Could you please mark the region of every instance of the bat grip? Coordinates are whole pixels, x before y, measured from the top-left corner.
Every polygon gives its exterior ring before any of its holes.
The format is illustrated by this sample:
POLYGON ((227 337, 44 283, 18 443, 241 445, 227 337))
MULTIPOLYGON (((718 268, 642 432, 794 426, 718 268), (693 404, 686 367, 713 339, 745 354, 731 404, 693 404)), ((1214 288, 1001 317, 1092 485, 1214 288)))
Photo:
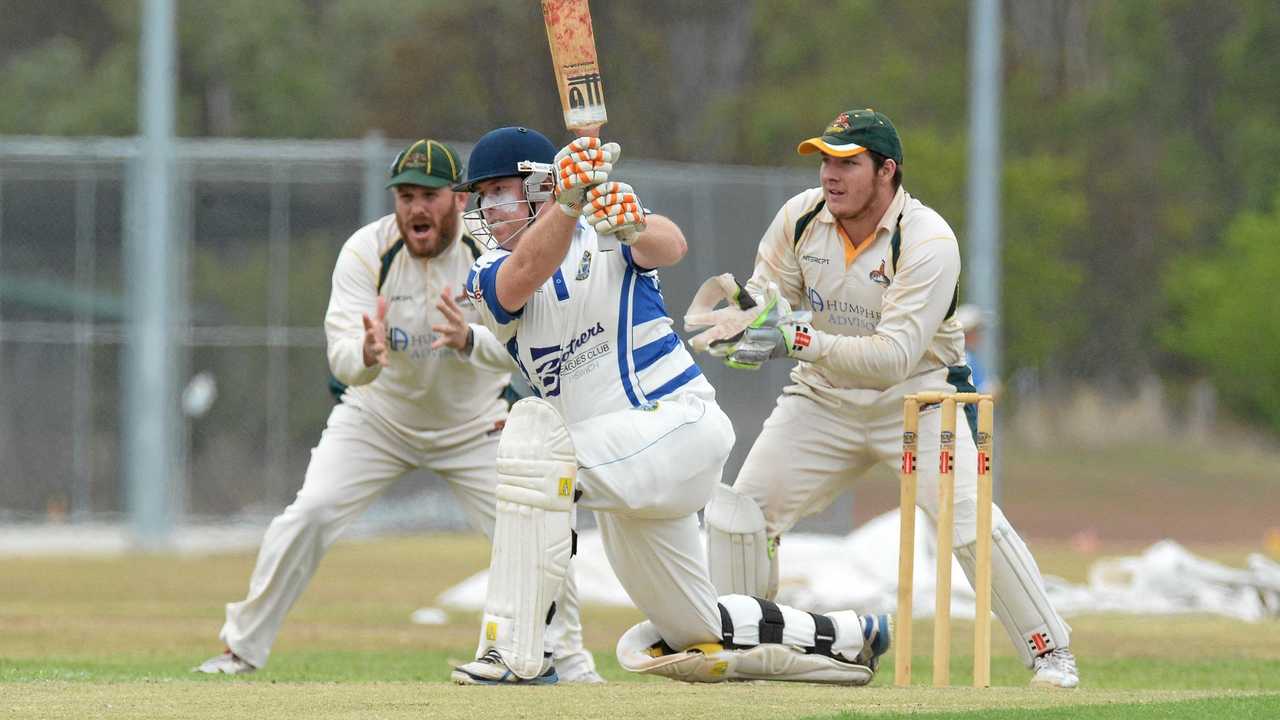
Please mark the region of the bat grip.
POLYGON ((619 241, 615 235, 610 234, 608 235, 598 235, 597 238, 598 249, 602 252, 610 252, 618 249, 619 245, 619 241))
MULTIPOLYGON (((609 252, 617 250, 619 243, 616 237, 612 235, 597 235, 598 250, 602 252, 609 252)), ((592 137, 599 139, 600 125, 578 128, 574 128, 573 131, 578 137, 592 137)))

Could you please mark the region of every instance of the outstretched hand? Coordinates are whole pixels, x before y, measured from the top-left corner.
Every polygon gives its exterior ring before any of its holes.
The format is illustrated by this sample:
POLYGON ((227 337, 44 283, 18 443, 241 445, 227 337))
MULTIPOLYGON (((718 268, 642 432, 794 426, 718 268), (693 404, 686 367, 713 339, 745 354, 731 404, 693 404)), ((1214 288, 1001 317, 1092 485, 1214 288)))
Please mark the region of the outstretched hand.
POLYGON ((444 287, 435 306, 441 312, 445 319, 445 323, 432 325, 431 328, 438 336, 432 341, 431 348, 436 349, 446 347, 465 352, 470 343, 471 329, 464 317, 461 309, 448 287, 444 287))
POLYGON ((376 364, 385 367, 390 363, 386 343, 387 331, 385 321, 387 310, 387 302, 385 298, 379 295, 377 299, 377 307, 375 313, 375 317, 371 319, 368 314, 363 314, 362 318, 364 330, 363 351, 363 359, 365 367, 370 367, 376 364))

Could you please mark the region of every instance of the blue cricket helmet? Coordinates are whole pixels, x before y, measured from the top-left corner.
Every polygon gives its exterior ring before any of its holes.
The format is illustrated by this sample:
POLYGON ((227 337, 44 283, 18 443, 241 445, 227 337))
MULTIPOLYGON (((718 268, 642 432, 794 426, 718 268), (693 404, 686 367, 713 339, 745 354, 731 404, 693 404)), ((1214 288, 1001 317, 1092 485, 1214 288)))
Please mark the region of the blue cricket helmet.
POLYGON ((474 146, 468 159, 466 179, 454 186, 454 190, 462 192, 473 192, 477 183, 487 179, 522 175, 517 168, 519 161, 530 161, 549 164, 553 163, 557 149, 543 134, 531 129, 516 126, 496 129, 484 135, 474 146))

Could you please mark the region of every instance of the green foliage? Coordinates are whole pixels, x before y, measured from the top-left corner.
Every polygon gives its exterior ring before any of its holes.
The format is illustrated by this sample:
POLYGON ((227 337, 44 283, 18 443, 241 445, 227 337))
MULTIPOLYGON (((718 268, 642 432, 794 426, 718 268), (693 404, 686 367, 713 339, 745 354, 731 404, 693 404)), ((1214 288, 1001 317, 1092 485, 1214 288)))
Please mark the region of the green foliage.
MULTIPOLYGON (((1267 213, 1280 183, 1280 5, 1272 0, 1134 0, 1114 3, 1004 3, 1003 185, 1005 374, 1068 357, 1073 372, 1128 380, 1202 356, 1158 336, 1174 295, 1160 291, 1189 272, 1180 257, 1216 257, 1227 223, 1242 212, 1267 213)), ((653 0, 643 3, 593 3, 593 16, 611 117, 607 132, 624 143, 629 157, 767 165, 804 164, 793 148, 843 109, 871 105, 891 115, 904 137, 907 188, 941 212, 965 241, 969 3, 962 0, 910 0, 905 2, 782 0, 653 0)), ((376 128, 391 137, 435 136, 468 141, 497 125, 516 123, 562 132, 538 4, 493 0, 229 0, 178 3, 180 134, 353 138, 376 128)), ((140 4, 134 0, 87 0, 73 4, 0 1, 0 134, 133 134, 140 4)), ((1221 295, 1248 296, 1248 287, 1223 281, 1221 295)))
POLYGON ((1051 365, 1051 360, 1070 361, 1062 356, 1087 331, 1087 322, 1080 312, 1084 270, 1068 253, 1071 243, 1084 232, 1087 203, 1081 184, 1080 158, 1043 154, 1007 160, 1004 169, 1004 224, 1002 228, 1003 256, 1002 279, 1003 333, 1009 368, 1051 365))
POLYGON ((74 135, 78 134, 115 135, 129 134, 134 130, 136 57, 132 47, 115 47, 96 64, 91 64, 84 47, 68 37, 56 36, 18 56, 6 65, 0 79, 0 133, 74 135))
POLYGON ((1182 258, 1172 266, 1164 288, 1180 315, 1166 330, 1164 338, 1170 350, 1195 360, 1207 371, 1225 398, 1234 405, 1267 422, 1273 428, 1280 432, 1280 313, 1276 312, 1275 290, 1280 283, 1280 195, 1268 214, 1245 212, 1228 226, 1221 249, 1182 258))
POLYGON ((336 109, 341 116, 337 86, 325 75, 341 59, 325 54, 326 34, 320 32, 319 20, 308 4, 295 0, 222 0, 212 3, 181 3, 180 42, 183 48, 184 72, 205 89, 204 125, 217 134, 238 134, 252 136, 319 137, 330 133, 334 121, 326 115, 336 109))

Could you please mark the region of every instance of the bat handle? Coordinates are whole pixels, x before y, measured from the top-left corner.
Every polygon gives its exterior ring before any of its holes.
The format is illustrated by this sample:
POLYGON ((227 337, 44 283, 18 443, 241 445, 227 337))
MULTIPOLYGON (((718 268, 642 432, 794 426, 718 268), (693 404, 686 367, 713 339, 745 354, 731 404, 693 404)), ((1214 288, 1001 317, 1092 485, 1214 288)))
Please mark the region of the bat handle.
POLYGON ((619 245, 619 241, 615 235, 609 234, 611 235, 598 235, 597 238, 598 249, 602 252, 610 252, 618 249, 619 245))
MULTIPOLYGON (((612 235, 597 235, 598 250, 602 252, 609 252, 617 250, 619 243, 616 237, 612 235)), ((598 139, 600 131, 601 125, 587 126, 589 127, 575 128, 572 131, 579 137, 593 137, 598 139)))

